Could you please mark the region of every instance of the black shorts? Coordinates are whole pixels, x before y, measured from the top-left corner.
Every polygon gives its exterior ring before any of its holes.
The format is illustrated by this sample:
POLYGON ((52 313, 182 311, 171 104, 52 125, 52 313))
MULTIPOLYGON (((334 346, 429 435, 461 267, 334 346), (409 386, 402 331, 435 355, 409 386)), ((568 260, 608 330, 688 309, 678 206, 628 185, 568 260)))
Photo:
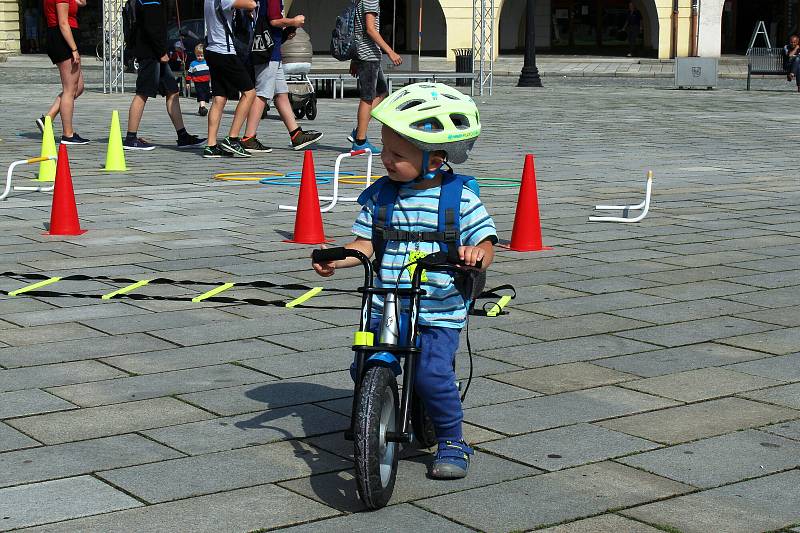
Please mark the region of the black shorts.
POLYGON ((388 87, 379 61, 366 61, 356 60, 355 62, 359 88, 359 95, 360 99, 367 102, 371 102, 378 96, 383 96, 388 94, 388 87))
POLYGON ((231 99, 239 98, 239 94, 254 89, 254 83, 248 69, 237 55, 233 54, 222 54, 207 50, 205 52, 205 58, 208 65, 211 79, 211 90, 214 96, 219 96, 231 99))
POLYGON ((172 71, 167 63, 162 63, 158 60, 150 58, 138 59, 139 65, 135 94, 148 97, 155 97, 159 94, 163 96, 174 94, 179 92, 178 86, 172 71))
MULTIPOLYGON (((53 64, 58 64, 72 57, 72 50, 64 38, 59 28, 47 28, 46 39, 47 37, 47 53, 53 64)), ((79 30, 75 28, 71 28, 72 34, 77 47, 79 43, 79 30)))

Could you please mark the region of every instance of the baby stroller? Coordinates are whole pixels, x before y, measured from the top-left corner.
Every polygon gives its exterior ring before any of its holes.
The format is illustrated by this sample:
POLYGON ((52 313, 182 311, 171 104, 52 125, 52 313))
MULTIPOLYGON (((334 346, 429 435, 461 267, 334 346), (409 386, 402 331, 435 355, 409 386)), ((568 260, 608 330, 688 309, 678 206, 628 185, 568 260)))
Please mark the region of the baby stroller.
POLYGON ((288 35, 281 47, 281 52, 284 72, 289 90, 289 99, 296 118, 301 120, 304 116, 310 120, 314 120, 317 115, 317 99, 313 84, 308 78, 312 63, 312 44, 308 34, 303 28, 298 28, 288 35))

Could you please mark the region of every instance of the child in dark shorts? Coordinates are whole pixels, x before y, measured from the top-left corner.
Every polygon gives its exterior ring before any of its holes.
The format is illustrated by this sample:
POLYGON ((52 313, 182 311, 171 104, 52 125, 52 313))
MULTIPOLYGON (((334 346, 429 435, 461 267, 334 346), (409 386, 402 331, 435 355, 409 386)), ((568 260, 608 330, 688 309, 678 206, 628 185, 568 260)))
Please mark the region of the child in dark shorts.
POLYGON ((189 80, 194 84, 197 100, 199 104, 198 115, 202 116, 206 116, 208 112, 207 106, 210 100, 211 91, 210 88, 210 78, 209 69, 204 56, 204 48, 202 44, 198 44, 195 48, 195 53, 196 59, 192 61, 189 67, 188 74, 189 80))

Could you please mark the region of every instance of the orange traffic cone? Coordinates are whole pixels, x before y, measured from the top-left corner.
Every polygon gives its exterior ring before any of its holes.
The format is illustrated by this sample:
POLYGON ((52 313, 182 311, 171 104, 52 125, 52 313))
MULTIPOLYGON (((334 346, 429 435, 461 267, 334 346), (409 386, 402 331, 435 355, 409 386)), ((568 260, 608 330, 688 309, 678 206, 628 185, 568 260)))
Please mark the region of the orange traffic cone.
POLYGON ((330 241, 325 238, 319 202, 313 158, 312 151, 306 150, 304 156, 302 174, 293 238, 283 242, 288 242, 300 244, 322 244, 330 241))
POLYGON ((533 154, 526 155, 513 228, 511 241, 507 248, 516 251, 539 251, 552 249, 543 246, 537 193, 535 177, 535 166, 533 154))
POLYGON ((50 224, 49 231, 45 235, 80 235, 87 231, 80 228, 74 194, 66 145, 60 143, 58 156, 50 224))

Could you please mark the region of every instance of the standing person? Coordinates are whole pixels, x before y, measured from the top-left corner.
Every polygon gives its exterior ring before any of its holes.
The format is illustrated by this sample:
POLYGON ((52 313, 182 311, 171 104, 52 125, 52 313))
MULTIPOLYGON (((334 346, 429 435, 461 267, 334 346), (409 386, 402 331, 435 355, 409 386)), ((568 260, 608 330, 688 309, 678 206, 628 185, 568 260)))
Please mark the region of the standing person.
POLYGON ((254 85, 243 59, 237 55, 233 19, 234 9, 252 11, 257 8, 256 0, 205 0, 204 13, 208 43, 205 49, 205 57, 209 67, 213 100, 213 104, 208 117, 208 144, 203 153, 203 157, 214 158, 229 156, 252 157, 242 145, 239 134, 255 97, 254 85), (217 137, 223 112, 228 99, 232 99, 239 98, 228 135, 218 145, 217 137))
POLYGON ((243 145, 247 150, 257 152, 271 151, 257 139, 256 134, 267 100, 271 99, 289 133, 290 140, 293 150, 300 150, 317 142, 323 137, 323 133, 312 130, 305 131, 297 124, 288 95, 288 86, 285 79, 282 62, 281 49, 284 28, 296 28, 304 26, 305 18, 302 14, 291 18, 284 18, 282 0, 260 0, 257 19, 269 21, 274 45, 272 55, 268 63, 252 65, 257 97, 252 106, 248 115, 245 136, 242 140, 243 145))
POLYGON ((627 31, 627 35, 629 50, 627 57, 631 57, 636 53, 639 36, 642 30, 642 16, 640 11, 635 7, 634 2, 628 2, 628 11, 625 25, 623 27, 623 31, 627 31))
POLYGON ((25 8, 24 15, 25 30, 28 52, 31 53, 39 53, 39 40, 38 36, 39 32, 39 9, 33 4, 25 8))
POLYGON ((179 89, 174 75, 169 65, 166 24, 167 14, 164 0, 136 0, 136 23, 134 29, 134 52, 139 64, 135 95, 131 103, 129 111, 126 136, 123 142, 123 149, 130 150, 149 151, 155 149, 154 145, 139 137, 138 130, 147 100, 160 94, 165 97, 167 112, 177 133, 177 148, 188 148, 200 145, 206 140, 190 134, 186 131, 182 117, 179 98, 179 89))
POLYGON ((206 116, 208 112, 207 106, 210 100, 210 78, 208 66, 204 57, 204 48, 202 44, 199 44, 194 48, 196 60, 192 61, 189 67, 188 74, 189 80, 194 84, 196 96, 199 105, 198 116, 206 116))
POLYGON ((379 104, 388 93, 386 81, 381 68, 381 49, 385 52, 394 65, 402 64, 402 59, 385 41, 379 33, 380 23, 380 7, 379 0, 356 0, 358 4, 354 24, 354 31, 357 49, 357 58, 351 62, 350 73, 359 80, 359 92, 360 99, 357 117, 357 126, 348 138, 352 143, 352 150, 369 149, 376 154, 380 153, 380 149, 368 142, 367 133, 372 109, 379 104))
MULTIPOLYGON (((85 144, 91 142, 76 133, 73 127, 74 101, 84 92, 84 82, 78 49, 79 33, 77 18, 78 8, 86 5, 86 0, 44 0, 44 9, 47 28, 47 53, 53 64, 58 66, 63 90, 56 98, 46 115, 53 119, 61 113, 62 131, 61 143, 70 145, 85 144)), ((35 121, 38 128, 44 132, 45 114, 35 121)))

